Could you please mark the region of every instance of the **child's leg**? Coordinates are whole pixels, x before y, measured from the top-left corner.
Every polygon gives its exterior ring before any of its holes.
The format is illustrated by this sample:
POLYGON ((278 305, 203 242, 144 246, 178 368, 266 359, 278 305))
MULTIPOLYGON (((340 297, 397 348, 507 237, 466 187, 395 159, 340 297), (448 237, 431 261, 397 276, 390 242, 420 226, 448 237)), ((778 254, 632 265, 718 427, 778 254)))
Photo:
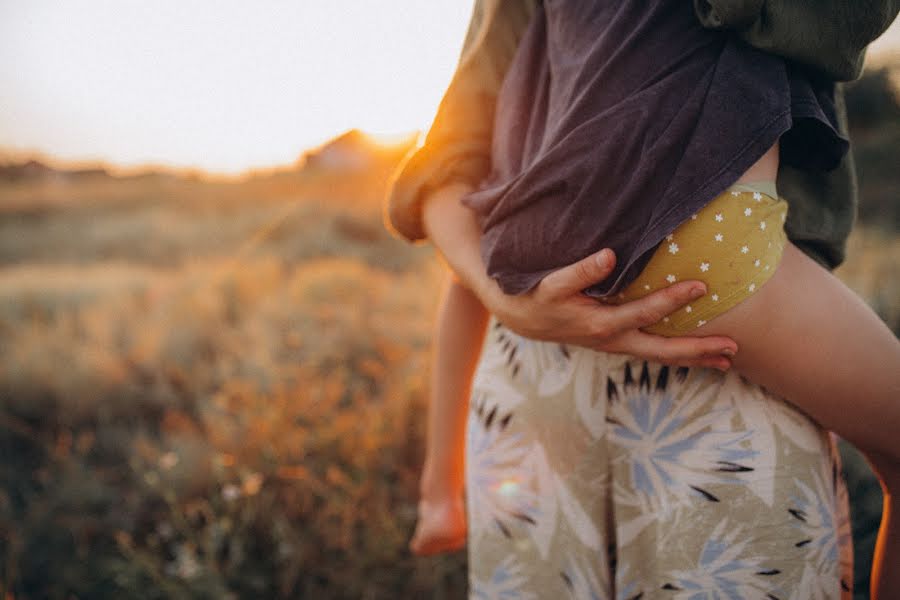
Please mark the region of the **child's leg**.
POLYGON ((897 512, 900 508, 900 342, 870 308, 839 280, 789 243, 774 275, 750 297, 693 331, 692 335, 728 335, 737 342, 739 350, 733 361, 734 368, 754 382, 787 399, 821 424, 857 446, 870 460, 885 487, 885 506, 873 573, 873 589, 883 590, 880 597, 887 598, 887 590, 900 590, 900 570, 884 566, 900 564, 900 526, 897 512))
POLYGON ((737 342, 739 350, 733 361, 734 367, 746 377, 789 400, 822 424, 861 448, 889 456, 900 465, 900 343, 888 328, 866 304, 839 280, 789 243, 774 274, 755 294, 693 331, 689 335, 728 335, 737 342))
POLYGON ((483 340, 488 317, 487 311, 472 292, 448 276, 443 289, 437 321, 430 391, 426 457, 420 488, 419 520, 410 547, 416 554, 428 554, 459 549, 464 545, 466 528, 463 501, 465 434, 470 386, 483 340))

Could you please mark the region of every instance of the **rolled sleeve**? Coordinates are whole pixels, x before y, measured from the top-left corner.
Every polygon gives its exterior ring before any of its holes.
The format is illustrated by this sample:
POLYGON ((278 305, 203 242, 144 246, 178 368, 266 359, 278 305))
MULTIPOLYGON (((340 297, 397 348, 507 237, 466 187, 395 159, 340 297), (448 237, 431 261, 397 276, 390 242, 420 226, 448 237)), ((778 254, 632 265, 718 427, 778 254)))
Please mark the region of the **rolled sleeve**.
POLYGON ((522 35, 538 4, 537 0, 476 0, 457 68, 440 103, 435 117, 423 143, 407 153, 390 179, 385 204, 385 223, 390 231, 410 241, 418 241, 426 238, 422 220, 422 203, 430 193, 453 182, 464 182, 475 186, 489 174, 491 166, 491 149, 494 115, 497 95, 522 35))

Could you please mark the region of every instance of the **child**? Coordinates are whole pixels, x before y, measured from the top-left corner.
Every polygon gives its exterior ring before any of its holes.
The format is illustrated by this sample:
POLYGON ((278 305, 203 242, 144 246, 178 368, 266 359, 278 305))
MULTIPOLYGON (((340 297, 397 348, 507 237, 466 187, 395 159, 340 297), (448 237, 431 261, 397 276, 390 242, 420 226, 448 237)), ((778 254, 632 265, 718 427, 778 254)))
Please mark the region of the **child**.
MULTIPOLYGON (((707 297, 648 329, 664 335, 729 335, 740 347, 732 363, 744 376, 791 401, 821 423, 864 449, 878 471, 887 491, 880 550, 888 564, 898 556, 896 524, 889 511, 896 501, 900 455, 893 433, 900 422, 900 344, 871 311, 845 287, 786 241, 781 225, 787 208, 774 189, 779 155, 777 141, 730 186, 668 232, 666 239, 643 263, 628 255, 632 276, 607 302, 633 300, 677 280, 709 278, 707 297), (712 268, 728 267, 725 279, 715 280, 712 268), (854 400, 854 419, 846 419, 846 408, 854 400), (737 240, 741 240, 725 254, 720 247, 737 240)), ((461 504, 462 478, 457 476, 462 442, 461 414, 465 414, 466 386, 483 331, 486 313, 460 283, 453 282, 446 293, 438 330, 452 328, 457 338, 438 337, 433 411, 429 420, 429 432, 442 431, 454 440, 449 453, 436 436, 430 437, 419 522, 411 547, 424 554, 454 548, 464 543, 465 530, 461 504), (437 383, 448 379, 458 382, 453 387, 437 383), (456 418, 446 418, 456 410, 456 418)), ((482 189, 466 198, 467 205, 479 212, 485 234, 495 233, 486 253, 490 270, 491 242, 499 249, 518 224, 508 218, 515 210, 498 210, 522 197, 512 193, 503 198, 482 189)), ((503 256, 492 273, 506 291, 523 292, 553 269, 531 269, 532 282, 515 281, 516 273, 503 272, 503 256)), ((719 357, 706 364, 724 369, 729 365, 728 357, 719 357)), ((552 189, 535 190, 545 197, 552 189)), ((612 266, 607 253, 607 273, 612 266)), ((522 264, 520 255, 511 263, 522 264)))

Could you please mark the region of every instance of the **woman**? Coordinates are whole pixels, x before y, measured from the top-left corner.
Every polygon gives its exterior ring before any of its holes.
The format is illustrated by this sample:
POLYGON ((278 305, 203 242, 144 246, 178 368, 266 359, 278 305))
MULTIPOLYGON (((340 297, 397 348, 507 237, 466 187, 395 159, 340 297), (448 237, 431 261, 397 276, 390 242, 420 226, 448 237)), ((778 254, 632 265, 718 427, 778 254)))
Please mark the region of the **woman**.
MULTIPOLYGON (((746 594, 765 591, 771 595, 819 588, 826 597, 839 579, 848 588, 847 564, 837 560, 849 547, 836 521, 842 514, 835 460, 826 458, 834 445, 813 422, 738 377, 712 377, 708 371, 670 371, 665 367, 525 340, 496 323, 476 377, 469 454, 469 484, 473 593, 510 586, 546 595, 566 588, 579 594, 615 589, 621 593, 686 592, 702 584, 746 594), (792 524, 809 537, 788 544, 781 533, 792 524), (756 533, 738 532, 749 521, 757 523, 756 533), (612 549, 618 567, 601 558, 612 549)), ((457 212, 456 200, 466 188, 435 183, 439 176, 428 183, 434 190, 424 208, 425 228, 456 270, 504 324, 517 324, 516 310, 525 306, 527 334, 598 347, 597 341, 584 334, 592 321, 603 320, 600 349, 696 363, 706 340, 661 340, 635 330, 663 318, 660 307, 677 289, 649 296, 640 304, 594 309, 590 320, 568 321, 570 315, 589 310, 589 302, 576 293, 601 278, 595 262, 585 261, 547 276, 530 295, 515 301, 505 298, 484 278, 476 247, 479 231, 467 214, 457 212), (533 318, 549 299, 556 323, 533 318)), ((477 33, 477 17, 466 41, 487 47, 508 38, 477 33)), ((497 63, 464 55, 458 76, 474 65, 488 65, 487 74, 498 73, 497 63)), ((503 9, 481 14, 482 24, 496 26, 503 9)), ((442 106, 443 115, 452 114, 453 83, 442 106)), ((527 21, 520 7, 507 6, 514 22, 527 21)), ((406 173, 416 173, 416 160, 430 157, 426 150, 406 164, 406 173)), ((441 111, 428 138, 441 139, 441 111)), ((445 167, 443 177, 460 178, 445 167)))

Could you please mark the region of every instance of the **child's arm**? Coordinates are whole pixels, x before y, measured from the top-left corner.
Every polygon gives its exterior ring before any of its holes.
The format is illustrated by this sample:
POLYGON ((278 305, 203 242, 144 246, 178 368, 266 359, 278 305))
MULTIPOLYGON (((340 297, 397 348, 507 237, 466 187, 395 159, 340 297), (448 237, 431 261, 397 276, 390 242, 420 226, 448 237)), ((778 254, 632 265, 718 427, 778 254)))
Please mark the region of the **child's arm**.
POLYGON ((460 548, 465 540, 465 523, 463 505, 465 433, 471 382, 479 356, 489 314, 474 294, 449 274, 444 285, 438 313, 430 389, 430 403, 427 426, 427 442, 426 457, 420 487, 419 521, 410 548, 418 554, 428 554, 460 548))
POLYGON ((900 564, 900 481, 900 343, 888 328, 866 304, 839 280, 789 243, 776 272, 754 295, 694 331, 694 335, 728 335, 737 342, 739 350, 733 360, 733 367, 754 382, 787 399, 821 424, 857 446, 867 457, 881 480, 884 491, 884 509, 873 569, 873 589, 879 591, 872 597, 889 598, 889 590, 900 590, 900 569, 886 567, 900 564))

